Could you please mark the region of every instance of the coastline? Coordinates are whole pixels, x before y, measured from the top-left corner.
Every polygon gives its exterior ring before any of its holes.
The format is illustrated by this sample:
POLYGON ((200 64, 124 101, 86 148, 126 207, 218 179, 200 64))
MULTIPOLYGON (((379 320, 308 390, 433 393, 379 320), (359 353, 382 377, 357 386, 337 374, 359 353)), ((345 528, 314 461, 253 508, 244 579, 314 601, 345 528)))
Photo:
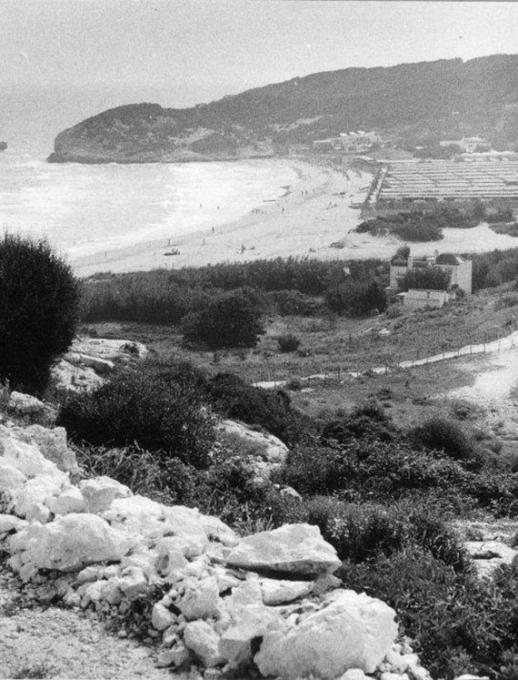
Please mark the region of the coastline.
MULTIPOLYGON (((293 184, 279 186, 278 198, 265 198, 261 204, 239 218, 211 229, 203 229, 180 235, 173 240, 165 238, 152 240, 125 247, 68 259, 78 276, 85 277, 98 273, 121 273, 133 271, 146 271, 159 268, 169 269, 232 262, 242 262, 280 257, 309 257, 322 260, 387 259, 405 242, 393 236, 380 237, 352 231, 361 220, 359 206, 365 198, 371 181, 371 174, 349 167, 341 170, 306 160, 292 159, 286 161, 298 177, 293 184)), ((486 223, 467 230, 452 228, 444 229, 444 239, 437 241, 408 243, 416 256, 432 255, 436 251, 457 253, 482 252, 497 248, 518 247, 518 240, 509 235, 494 233, 486 223)))
POLYGON ((279 197, 265 199, 254 209, 237 219, 210 229, 199 230, 179 236, 172 243, 169 238, 138 243, 131 246, 70 259, 70 263, 79 276, 87 276, 100 272, 118 273, 163 268, 174 269, 182 267, 289 256, 309 256, 328 259, 340 256, 348 248, 340 249, 330 248, 330 244, 345 237, 348 230, 353 229, 360 220, 360 208, 351 208, 350 203, 361 203, 370 182, 370 175, 351 168, 341 171, 330 167, 295 159, 287 161, 298 178, 293 184, 279 186, 279 197), (180 251, 175 255, 165 255, 173 251, 180 251))

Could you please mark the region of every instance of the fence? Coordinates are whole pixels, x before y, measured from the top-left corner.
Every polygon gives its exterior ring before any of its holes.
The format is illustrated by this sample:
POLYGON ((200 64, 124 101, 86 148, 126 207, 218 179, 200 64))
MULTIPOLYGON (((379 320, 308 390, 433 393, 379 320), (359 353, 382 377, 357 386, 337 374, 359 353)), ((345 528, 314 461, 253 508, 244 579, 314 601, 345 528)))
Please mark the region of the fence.
MULTIPOLYGON (((392 356, 392 361, 383 365, 374 366, 363 363, 357 366, 337 367, 331 370, 323 371, 318 371, 318 362, 313 362, 314 373, 297 379, 307 385, 313 382, 321 382, 325 380, 336 380, 340 381, 346 376, 355 378, 370 374, 379 375, 386 375, 401 369, 406 369, 436 363, 441 361, 479 354, 487 354, 510 350, 518 346, 518 332, 515 321, 513 325, 513 330, 505 336, 499 328, 485 334, 485 341, 462 346, 457 349, 442 352, 424 357, 420 357, 420 349, 415 350, 416 359, 404 359, 392 356), (489 339, 494 335, 494 339, 489 339)), ((272 380, 267 366, 265 366, 265 381, 253 383, 258 386, 269 387, 281 387, 287 384, 288 380, 272 380)))

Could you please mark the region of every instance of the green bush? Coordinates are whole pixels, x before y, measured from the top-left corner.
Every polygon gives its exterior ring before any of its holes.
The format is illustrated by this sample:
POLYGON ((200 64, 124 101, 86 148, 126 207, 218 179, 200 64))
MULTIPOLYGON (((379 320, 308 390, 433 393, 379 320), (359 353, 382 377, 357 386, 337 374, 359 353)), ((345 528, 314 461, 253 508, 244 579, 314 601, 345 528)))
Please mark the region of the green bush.
POLYGON ((140 448, 156 452, 156 456, 177 457, 198 467, 205 467, 209 461, 209 452, 214 439, 211 417, 203 405, 198 391, 190 387, 172 382, 167 382, 142 370, 126 369, 115 376, 107 383, 92 393, 80 394, 71 397, 60 410, 58 423, 64 426, 71 436, 93 444, 111 447, 126 446, 137 444, 140 448))
POLYGON ((79 287, 70 267, 56 255, 45 241, 36 242, 7 234, 0 242, 0 308, 1 312, 0 353, 0 382, 9 381, 12 388, 41 395, 47 386, 50 368, 55 358, 68 349, 74 337, 79 307, 79 287))
POLYGON ((206 307, 198 312, 191 313, 184 317, 182 324, 184 339, 189 342, 202 343, 211 349, 239 347, 253 347, 259 342, 259 336, 265 332, 261 321, 262 309, 255 298, 242 290, 219 295, 212 299, 206 307))
POLYGON ((278 337, 278 342, 279 350, 284 353, 294 352, 299 349, 300 343, 300 339, 292 334, 286 334, 278 337))

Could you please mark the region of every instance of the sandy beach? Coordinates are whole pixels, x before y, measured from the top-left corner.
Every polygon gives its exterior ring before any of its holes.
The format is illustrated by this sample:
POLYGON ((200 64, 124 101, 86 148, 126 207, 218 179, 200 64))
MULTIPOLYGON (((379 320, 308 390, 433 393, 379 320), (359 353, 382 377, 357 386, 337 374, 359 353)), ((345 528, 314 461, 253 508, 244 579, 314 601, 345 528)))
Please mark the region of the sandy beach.
MULTIPOLYGON (((229 223, 179 236, 175 239, 160 239, 69 260, 79 276, 87 276, 100 272, 117 273, 162 268, 175 269, 181 267, 291 256, 325 259, 345 259, 389 258, 403 242, 394 237, 377 237, 352 231, 361 220, 358 206, 364 199, 371 180, 370 174, 351 168, 342 171, 298 160, 288 161, 298 178, 294 184, 282 187, 283 195, 276 199, 266 199, 249 213, 229 223)), ((433 254, 435 250, 460 253, 485 251, 495 248, 518 247, 518 241, 512 237, 495 233, 484 224, 471 229, 444 229, 444 239, 439 241, 410 244, 415 255, 433 254)))

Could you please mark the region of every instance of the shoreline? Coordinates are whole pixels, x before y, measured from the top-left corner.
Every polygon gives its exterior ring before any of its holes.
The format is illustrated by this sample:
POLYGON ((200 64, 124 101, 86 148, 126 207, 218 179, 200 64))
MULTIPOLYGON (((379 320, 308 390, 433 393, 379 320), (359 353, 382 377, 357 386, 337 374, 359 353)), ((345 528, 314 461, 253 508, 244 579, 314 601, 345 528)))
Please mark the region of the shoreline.
POLYGON ((297 159, 286 161, 298 178, 293 184, 279 186, 280 195, 276 198, 266 198, 253 209, 237 219, 210 229, 200 229, 173 239, 164 238, 135 244, 131 246, 68 259, 79 277, 105 272, 119 273, 160 268, 174 269, 187 266, 200 266, 219 263, 293 256, 314 256, 327 259, 337 257, 340 251, 330 247, 331 242, 344 238, 348 230, 355 227, 360 220, 360 210, 348 204, 361 202, 371 181, 369 175, 352 168, 342 170, 297 159), (164 254, 175 250, 180 252, 176 255, 164 254))
MULTIPOLYGON (((359 207, 366 197, 371 181, 371 174, 351 167, 340 169, 302 159, 285 159, 297 178, 291 185, 280 185, 278 198, 266 198, 252 210, 238 218, 215 227, 199 229, 173 239, 163 238, 69 259, 71 265, 78 276, 85 277, 100 273, 121 273, 159 269, 174 269, 284 257, 309 257, 322 260, 340 259, 344 260, 389 259, 405 242, 394 236, 379 237, 352 231, 361 220, 359 207)), ((456 253, 483 252, 498 248, 518 247, 518 238, 493 232, 486 223, 468 229, 447 228, 443 230, 444 238, 437 241, 408 243, 415 256, 432 255, 435 251, 456 253)))

